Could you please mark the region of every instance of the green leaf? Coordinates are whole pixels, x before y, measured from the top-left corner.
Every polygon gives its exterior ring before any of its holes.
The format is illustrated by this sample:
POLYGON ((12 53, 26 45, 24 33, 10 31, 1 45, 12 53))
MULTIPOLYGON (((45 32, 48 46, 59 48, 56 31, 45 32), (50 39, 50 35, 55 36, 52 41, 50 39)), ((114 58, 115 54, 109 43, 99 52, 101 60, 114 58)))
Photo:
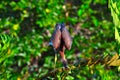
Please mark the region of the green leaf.
POLYGON ((118 29, 120 29, 120 19, 119 14, 120 16, 120 10, 117 8, 120 8, 120 5, 116 5, 119 4, 120 4, 120 1, 109 0, 109 6, 111 10, 111 14, 113 18, 113 20, 115 27, 115 36, 116 42, 117 40, 119 44, 120 42, 120 38, 119 34, 118 29))
POLYGON ((81 10, 80 8, 78 11, 78 16, 82 16, 83 12, 82 8, 81 10))
POLYGON ((120 44, 120 38, 117 28, 115 26, 115 38, 120 44))

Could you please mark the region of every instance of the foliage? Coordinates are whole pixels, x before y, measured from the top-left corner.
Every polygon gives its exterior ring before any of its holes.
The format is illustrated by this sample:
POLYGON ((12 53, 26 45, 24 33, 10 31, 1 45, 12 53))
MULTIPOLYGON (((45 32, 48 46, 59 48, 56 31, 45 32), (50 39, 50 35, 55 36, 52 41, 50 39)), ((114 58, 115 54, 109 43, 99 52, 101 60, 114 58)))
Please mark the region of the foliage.
POLYGON ((4 80, 6 78, 6 79, 10 77, 5 77, 7 76, 6 68, 5 63, 6 59, 12 55, 12 53, 10 49, 10 43, 12 38, 8 35, 4 34, 1 34, 0 37, 0 76, 1 74, 0 78, 4 80))
MULTIPOLYGON (((1 67, 0 73, 0 78, 4 79, 13 80, 32 80, 41 78, 48 79, 55 79, 62 80, 60 79, 73 80, 87 80, 85 79, 106 80, 119 79, 120 76, 119 71, 119 67, 116 67, 113 65, 120 66, 116 64, 116 60, 119 62, 118 56, 112 56, 115 54, 118 47, 114 40, 114 26, 112 22, 112 18, 107 4, 107 0, 10 0, 12 1, 6 0, 0 0, 0 36, 1 34, 0 41, 0 65, 0 69, 1 67), (51 75, 44 77, 44 76, 54 70, 54 52, 52 48, 48 44, 55 25, 55 24, 59 22, 64 22, 70 33, 73 38, 73 43, 71 51, 65 51, 66 56, 69 65, 72 69, 67 71, 61 70, 62 64, 60 60, 60 56, 58 53, 58 59, 56 65, 56 70, 60 70, 51 75), (108 64, 104 62, 107 62, 111 60, 113 61, 108 64), (1 73, 5 72, 5 75, 1 73)), ((119 13, 119 9, 117 1, 119 2, 119 0, 110 0, 112 4, 109 4, 113 18, 114 23, 116 28, 115 31, 117 33, 119 33, 119 29, 118 24, 119 20, 116 16, 116 13, 114 13, 114 9, 117 10, 117 14, 119 13)), ((116 39, 119 39, 119 34, 116 34, 116 39)))
MULTIPOLYGON (((119 36, 120 23, 119 24, 120 20, 120 16, 119 18, 120 14, 120 6, 119 8, 120 4, 120 1, 116 0, 117 1, 111 0, 109 0, 109 6, 111 10, 111 14, 113 18, 113 21, 115 25, 115 38, 119 44, 120 42, 120 34, 119 36)), ((120 48, 119 50, 120 47, 118 47, 118 53, 120 53, 120 48)))

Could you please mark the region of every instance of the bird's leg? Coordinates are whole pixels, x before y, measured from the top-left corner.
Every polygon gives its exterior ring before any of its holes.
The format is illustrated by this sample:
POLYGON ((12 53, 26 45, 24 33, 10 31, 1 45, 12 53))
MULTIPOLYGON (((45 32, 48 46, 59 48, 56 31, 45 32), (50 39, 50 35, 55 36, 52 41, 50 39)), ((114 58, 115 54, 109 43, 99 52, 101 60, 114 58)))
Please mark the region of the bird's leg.
POLYGON ((68 68, 67 63, 67 61, 64 54, 64 51, 60 51, 60 53, 62 60, 63 66, 66 68, 68 68))
POLYGON ((65 57, 64 50, 65 52, 65 46, 62 44, 60 47, 59 53, 60 53, 61 58, 63 65, 65 69, 68 69, 67 60, 65 57))
POLYGON ((54 71, 56 67, 57 57, 57 53, 55 49, 54 48, 55 55, 54 62, 55 60, 54 71))

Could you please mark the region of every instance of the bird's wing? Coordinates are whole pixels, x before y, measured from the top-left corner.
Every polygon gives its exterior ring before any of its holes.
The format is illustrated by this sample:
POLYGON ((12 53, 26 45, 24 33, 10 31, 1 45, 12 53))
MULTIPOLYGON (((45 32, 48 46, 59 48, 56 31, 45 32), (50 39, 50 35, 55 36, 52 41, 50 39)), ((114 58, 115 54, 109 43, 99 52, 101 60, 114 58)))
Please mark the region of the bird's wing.
POLYGON ((52 35, 51 40, 52 44, 54 49, 58 49, 60 45, 61 37, 60 25, 56 25, 55 29, 52 35))
POLYGON ((62 38, 65 44, 65 46, 69 51, 71 49, 72 41, 71 37, 68 31, 65 27, 63 27, 62 32, 62 38))

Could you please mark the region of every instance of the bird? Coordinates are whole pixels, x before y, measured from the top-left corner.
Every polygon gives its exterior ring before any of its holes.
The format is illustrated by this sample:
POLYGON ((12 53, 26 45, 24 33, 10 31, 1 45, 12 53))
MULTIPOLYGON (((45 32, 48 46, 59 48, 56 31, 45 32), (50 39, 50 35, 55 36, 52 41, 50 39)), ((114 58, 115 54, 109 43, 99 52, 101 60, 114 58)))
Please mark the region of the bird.
POLYGON ((68 69, 67 58, 66 60, 65 53, 65 49, 70 50, 71 48, 72 43, 72 39, 67 29, 66 28, 64 23, 57 23, 55 27, 55 29, 50 40, 50 43, 49 44, 53 46, 54 50, 59 52, 61 57, 61 60, 65 69, 68 69))

